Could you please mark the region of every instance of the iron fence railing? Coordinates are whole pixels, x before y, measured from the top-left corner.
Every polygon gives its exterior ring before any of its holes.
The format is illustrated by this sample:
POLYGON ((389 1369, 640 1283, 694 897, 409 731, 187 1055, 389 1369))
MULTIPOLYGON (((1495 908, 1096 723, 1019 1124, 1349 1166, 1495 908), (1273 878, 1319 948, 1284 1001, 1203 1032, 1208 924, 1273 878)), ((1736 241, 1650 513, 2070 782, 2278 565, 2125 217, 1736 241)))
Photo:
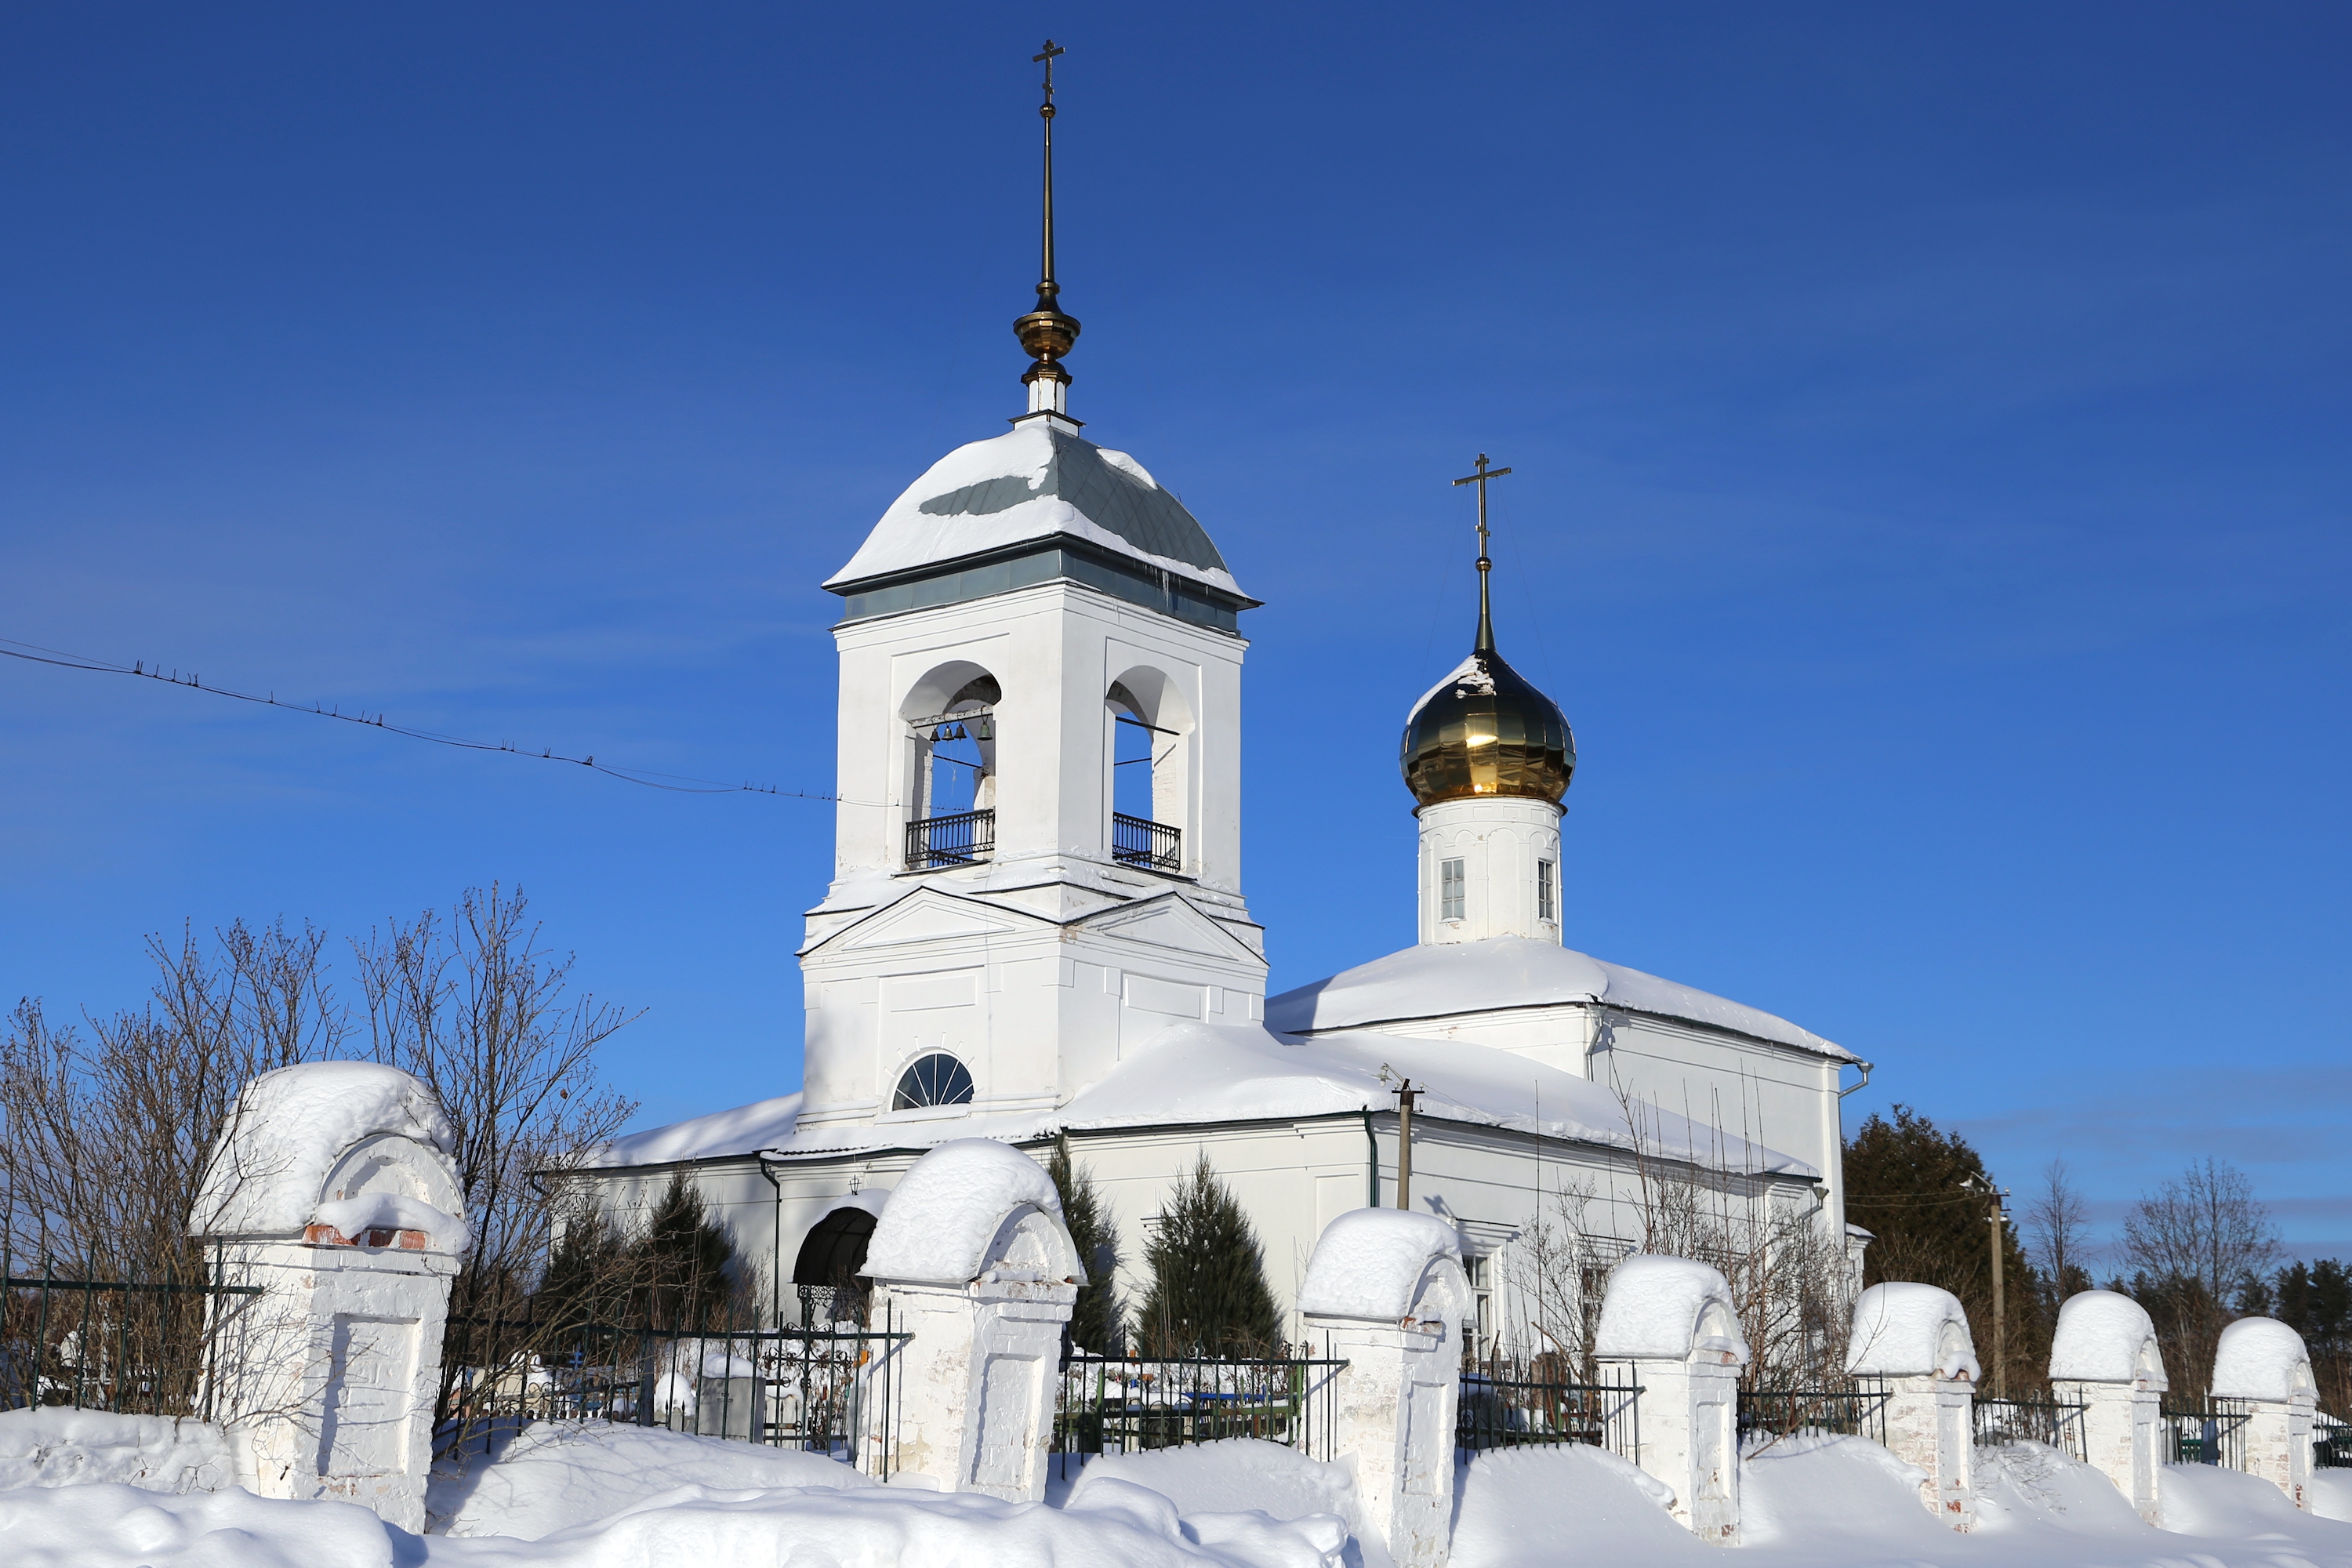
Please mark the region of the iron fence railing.
POLYGON ((1181 870, 1181 828, 1119 813, 1113 813, 1113 858, 1117 863, 1150 869, 1173 871, 1181 870))
POLYGON ((1066 1476, 1085 1462, 1082 1456, 1157 1449, 1242 1436, 1286 1444, 1314 1458, 1331 1459, 1335 1387, 1345 1360, 1275 1358, 1248 1360, 1100 1356, 1074 1352, 1062 1363, 1052 1447, 1066 1476))
POLYGON ((453 1322, 454 1382, 446 1436, 461 1443, 470 1433, 539 1421, 606 1421, 822 1453, 887 1479, 901 1405, 897 1351, 912 1336, 897 1331, 887 1305, 880 1328, 674 1330, 594 1323, 558 1326, 530 1320, 458 1319, 453 1322))
POLYGON ((2208 1396, 2166 1394, 2160 1399, 2159 1411, 2167 1434, 2166 1462, 2177 1464, 2200 1463, 2242 1470, 2246 1468, 2244 1427, 2253 1413, 2252 1402, 2208 1396))
POLYGON ((44 1256, 32 1274, 16 1273, 28 1261, 0 1250, 0 1410, 42 1405, 173 1416, 205 1416, 216 1326, 205 1307, 212 1299, 258 1296, 260 1289, 166 1275, 159 1279, 107 1270, 84 1262, 63 1265, 44 1256))
POLYGON ((2056 1401, 1990 1399, 1979 1398, 1973 1403, 1974 1440, 1979 1447, 2028 1441, 2042 1444, 2079 1460, 2087 1460, 2084 1404, 2056 1401))
POLYGON ((1638 1464, 1640 1458, 1639 1386, 1633 1383, 1629 1369, 1601 1368, 1601 1383, 1576 1383, 1545 1380, 1525 1363, 1490 1361, 1465 1366, 1461 1374, 1455 1446, 1465 1454, 1523 1446, 1580 1443, 1601 1447, 1638 1464))
POLYGON ((2352 1426, 2324 1419, 2314 1426, 2313 1460, 2315 1468, 2352 1468, 2352 1426))
POLYGON ((1814 1435, 1852 1435, 1885 1443, 1885 1412, 1890 1392, 1879 1379, 1852 1378, 1836 1386, 1811 1389, 1742 1389, 1738 1395, 1737 1420, 1742 1455, 1758 1454, 1786 1437, 1814 1435))
POLYGON ((913 820, 906 824, 905 863, 910 871, 975 864, 992 856, 994 845, 994 810, 982 809, 913 820))

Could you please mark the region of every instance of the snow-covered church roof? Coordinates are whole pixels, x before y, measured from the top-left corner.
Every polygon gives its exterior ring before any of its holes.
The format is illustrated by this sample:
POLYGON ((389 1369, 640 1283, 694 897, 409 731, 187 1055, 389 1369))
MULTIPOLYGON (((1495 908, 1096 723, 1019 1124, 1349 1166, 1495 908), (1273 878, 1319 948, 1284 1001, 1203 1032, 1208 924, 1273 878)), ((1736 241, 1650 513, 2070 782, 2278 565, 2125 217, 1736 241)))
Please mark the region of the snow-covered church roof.
POLYGON ((1132 457, 1084 440, 1066 421, 1042 416, 1023 420, 1003 435, 959 447, 937 462, 892 503, 853 557, 824 586, 838 593, 866 582, 904 576, 1021 544, 1065 536, 1245 599, 1219 552, 1197 520, 1132 457))
POLYGON ((817 1156, 885 1148, 923 1148, 953 1138, 980 1137, 1022 1142, 1069 1131, 1312 1117, 1393 1108, 1393 1080, 1402 1076, 1425 1085, 1418 1115, 1631 1150, 1744 1173, 1819 1177, 1808 1162, 1654 1105, 1622 1102, 1615 1092, 1574 1074, 1506 1052, 1370 1033, 1296 1037, 1254 1025, 1181 1024, 1165 1029, 1055 1112, 969 1116, 802 1130, 796 1125, 799 1096, 789 1096, 617 1139, 590 1161, 591 1165, 625 1166, 752 1154, 817 1156))
POLYGON ((1611 963, 1548 942, 1508 936, 1474 942, 1416 945, 1270 998, 1265 1005, 1268 1026, 1291 1033, 1368 1027, 1517 1007, 1589 1003, 1710 1026, 1847 1061, 1859 1059, 1843 1047, 1774 1015, 1644 973, 1611 963))

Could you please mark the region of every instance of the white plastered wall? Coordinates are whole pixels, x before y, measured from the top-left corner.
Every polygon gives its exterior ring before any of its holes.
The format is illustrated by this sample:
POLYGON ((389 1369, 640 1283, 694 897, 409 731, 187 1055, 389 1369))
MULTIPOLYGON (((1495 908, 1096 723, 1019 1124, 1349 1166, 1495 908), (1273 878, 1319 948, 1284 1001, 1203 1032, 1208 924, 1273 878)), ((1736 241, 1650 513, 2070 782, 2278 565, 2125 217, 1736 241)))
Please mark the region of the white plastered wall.
POLYGON ((1559 805, 1541 799, 1490 796, 1446 801, 1418 809, 1420 850, 1419 939, 1424 944, 1455 943, 1512 935, 1558 943, 1560 940, 1559 805), (1443 867, 1453 859, 1462 862, 1464 908, 1459 918, 1446 918, 1443 867), (1553 902, 1549 919, 1542 915, 1538 874, 1549 879, 1553 902))

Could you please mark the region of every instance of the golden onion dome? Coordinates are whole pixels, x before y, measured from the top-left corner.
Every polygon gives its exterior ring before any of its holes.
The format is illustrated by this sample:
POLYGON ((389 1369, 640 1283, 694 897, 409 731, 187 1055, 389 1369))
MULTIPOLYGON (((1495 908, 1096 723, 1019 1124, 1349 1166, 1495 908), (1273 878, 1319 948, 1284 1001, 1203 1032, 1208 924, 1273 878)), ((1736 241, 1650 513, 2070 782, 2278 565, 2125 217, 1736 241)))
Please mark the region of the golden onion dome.
POLYGON ((1572 733, 1559 706, 1519 674, 1490 645, 1477 649, 1423 698, 1411 713, 1401 742, 1401 768, 1420 805, 1474 796, 1522 796, 1559 802, 1570 784, 1576 760, 1572 733))

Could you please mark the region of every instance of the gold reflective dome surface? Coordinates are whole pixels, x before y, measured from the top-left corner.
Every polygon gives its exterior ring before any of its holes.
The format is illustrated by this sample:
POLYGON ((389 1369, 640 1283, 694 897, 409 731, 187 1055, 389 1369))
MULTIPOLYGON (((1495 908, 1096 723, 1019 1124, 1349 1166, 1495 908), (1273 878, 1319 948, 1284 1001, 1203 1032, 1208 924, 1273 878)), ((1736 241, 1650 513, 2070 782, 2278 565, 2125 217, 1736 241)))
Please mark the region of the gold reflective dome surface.
POLYGON ((1559 803, 1569 785, 1575 763, 1573 735, 1559 708, 1489 648, 1475 652, 1424 699, 1410 717, 1401 742, 1401 768, 1420 805, 1483 795, 1537 797, 1559 803))

